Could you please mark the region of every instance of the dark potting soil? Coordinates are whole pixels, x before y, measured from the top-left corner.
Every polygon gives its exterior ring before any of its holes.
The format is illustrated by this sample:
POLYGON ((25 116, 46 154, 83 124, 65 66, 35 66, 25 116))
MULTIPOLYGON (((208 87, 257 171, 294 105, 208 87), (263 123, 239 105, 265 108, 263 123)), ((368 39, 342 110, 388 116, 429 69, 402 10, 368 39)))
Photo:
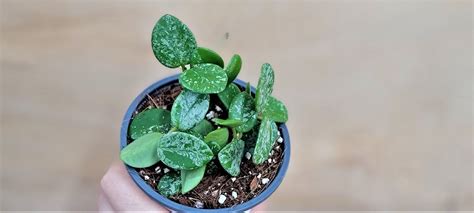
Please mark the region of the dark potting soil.
MULTIPOLYGON (((221 166, 216 156, 210 163, 208 163, 204 177, 197 187, 185 194, 180 194, 169 197, 169 199, 181 204, 196 208, 214 209, 231 207, 235 205, 243 203, 255 197, 265 190, 273 180, 278 172, 282 162, 283 156, 284 144, 276 142, 272 150, 271 155, 268 160, 257 166, 252 163, 252 160, 247 158, 247 153, 252 154, 259 128, 255 128, 255 131, 247 132, 242 139, 246 142, 244 157, 241 164, 240 174, 236 177, 230 176, 221 166), (218 201, 223 194, 226 198, 222 205, 218 201)), ((180 93, 182 89, 178 82, 158 89, 150 93, 138 106, 133 116, 144 110, 152 108, 161 108, 170 110, 175 99, 180 93)), ((171 173, 176 171, 164 165, 161 161, 156 164, 147 168, 136 169, 143 180, 159 193, 156 189, 160 179, 165 173, 171 173)), ((223 119, 227 118, 227 114, 223 105, 216 95, 211 95, 211 100, 209 110, 216 112, 218 117, 223 119), (224 110, 220 112, 216 110, 216 105, 224 110)), ((129 137, 128 144, 133 141, 129 137)))

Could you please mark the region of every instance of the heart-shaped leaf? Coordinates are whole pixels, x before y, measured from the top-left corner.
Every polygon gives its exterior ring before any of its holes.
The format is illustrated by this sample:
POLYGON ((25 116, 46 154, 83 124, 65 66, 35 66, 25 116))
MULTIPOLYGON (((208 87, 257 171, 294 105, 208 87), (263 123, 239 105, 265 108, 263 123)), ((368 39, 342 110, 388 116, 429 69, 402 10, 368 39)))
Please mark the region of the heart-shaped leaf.
POLYGON ((195 54, 197 47, 196 41, 190 29, 178 19, 171 15, 168 14, 161 17, 156 24, 153 30, 151 42, 152 42, 152 48, 156 58, 166 67, 175 68, 183 65, 190 64, 194 54, 195 54))
POLYGON ((258 165, 259 164, 263 163, 264 161, 268 159, 271 150, 276 140, 278 132, 277 126, 276 126, 275 122, 265 117, 261 122, 257 140, 252 159, 254 164, 258 165))
POLYGON ((262 65, 262 66, 260 75, 256 91, 256 109, 258 113, 262 113, 266 103, 267 103, 270 96, 273 90, 274 78, 274 73, 272 68, 270 64, 266 63, 262 65))
POLYGON ((160 159, 156 153, 157 145, 163 135, 160 133, 155 132, 147 134, 141 137, 129 144, 121 150, 120 155, 121 160, 131 167, 138 168, 143 168, 151 166, 158 162, 160 159))
POLYGON ((172 132, 165 135, 163 135, 157 146, 157 150, 158 156, 164 164, 174 169, 179 170, 190 170, 195 169, 204 165, 208 163, 212 159, 213 155, 212 151, 205 142, 195 136, 187 133, 179 132, 172 132))
POLYGON ((168 132, 171 127, 170 112, 166 110, 154 108, 141 112, 134 117, 130 125, 129 130, 129 134, 132 139, 136 139, 146 134, 153 132, 159 132, 164 133, 168 132))
POLYGON ((268 118, 273 121, 283 123, 287 121, 288 119, 288 114, 287 109, 283 103, 277 99, 272 96, 270 96, 268 100, 268 102, 265 106, 263 110, 263 116, 268 118))
POLYGON ((247 132, 251 130, 255 125, 257 121, 257 114, 255 110, 254 99, 247 93, 243 92, 235 96, 229 108, 229 119, 234 119, 239 120, 243 122, 242 124, 236 127, 236 130, 240 132, 247 132))
POLYGON ((233 139, 231 143, 228 144, 219 152, 218 157, 219 161, 224 169, 232 176, 238 176, 240 172, 240 164, 242 159, 245 143, 245 142, 239 139, 233 139))
POLYGON ((240 120, 234 119, 224 119, 226 120, 222 119, 217 118, 213 119, 214 122, 219 125, 226 126, 234 128, 239 126, 243 124, 244 123, 240 120))
POLYGON ((204 140, 209 146, 215 155, 216 154, 226 145, 229 137, 229 130, 226 128, 220 128, 218 129, 213 131, 204 137, 204 140))
POLYGON ((193 63, 194 64, 210 63, 213 64, 220 66, 222 68, 224 68, 224 62, 220 55, 214 51, 210 49, 203 47, 198 47, 197 50, 198 55, 194 58, 193 63))
POLYGON ((173 195, 178 194, 181 188, 181 181, 180 177, 177 176, 179 175, 172 173, 168 173, 170 174, 166 174, 162 177, 161 178, 157 186, 157 190, 164 196, 169 197, 173 195))
POLYGON ((203 137, 205 136, 214 130, 212 123, 205 119, 202 119, 197 125, 192 128, 192 132, 193 131, 199 134, 203 137))
POLYGON ((178 96, 173 104, 171 112, 171 117, 172 125, 176 127, 181 130, 187 130, 193 127, 202 120, 203 120, 207 111, 208 111, 210 99, 209 95, 205 94, 200 94, 187 90, 183 90, 179 96, 178 96))
POLYGON ((233 99, 236 95, 240 93, 240 90, 238 86, 233 83, 227 85, 226 89, 218 94, 219 99, 220 99, 226 108, 228 109, 233 99))
POLYGON ((242 63, 241 57, 237 54, 233 55, 228 65, 225 70, 226 73, 228 77, 228 84, 232 83, 235 80, 239 73, 241 69, 242 63))
POLYGON ((206 166, 207 165, 205 165, 193 170, 181 170, 181 193, 184 194, 190 191, 196 187, 199 184, 203 177, 205 172, 206 166))
POLYGON ((210 94, 222 92, 226 88, 227 82, 227 77, 223 69, 218 66, 214 64, 199 64, 191 68, 180 75, 179 80, 180 84, 185 88, 195 92, 203 94, 210 94))

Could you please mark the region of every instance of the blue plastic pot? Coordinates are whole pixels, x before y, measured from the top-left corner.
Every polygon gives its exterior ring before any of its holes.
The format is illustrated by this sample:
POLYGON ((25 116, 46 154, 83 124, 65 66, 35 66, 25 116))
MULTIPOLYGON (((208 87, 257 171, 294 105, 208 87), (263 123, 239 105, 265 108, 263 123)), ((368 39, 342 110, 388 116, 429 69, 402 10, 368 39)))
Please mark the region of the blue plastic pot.
MULTIPOLYGON (((246 202, 229 208, 213 209, 199 209, 180 204, 168 199, 157 192, 143 180, 135 169, 126 165, 128 172, 133 180, 149 197, 171 210, 182 212, 242 212, 251 209, 268 198, 278 187, 281 183, 286 173, 290 159, 290 139, 288 130, 285 124, 281 124, 280 127, 282 130, 282 136, 284 140, 284 146, 283 161, 275 178, 264 191, 254 198, 246 202)), ((146 99, 148 94, 155 90, 164 86, 178 82, 178 75, 173 75, 156 82, 147 88, 136 97, 129 107, 126 113, 122 123, 120 137, 120 149, 123 149, 127 144, 128 129, 132 116, 138 105, 142 100, 146 99)), ((246 83, 238 79, 233 82, 245 88, 246 83)), ((255 87, 251 88, 252 93, 255 93, 255 87)))

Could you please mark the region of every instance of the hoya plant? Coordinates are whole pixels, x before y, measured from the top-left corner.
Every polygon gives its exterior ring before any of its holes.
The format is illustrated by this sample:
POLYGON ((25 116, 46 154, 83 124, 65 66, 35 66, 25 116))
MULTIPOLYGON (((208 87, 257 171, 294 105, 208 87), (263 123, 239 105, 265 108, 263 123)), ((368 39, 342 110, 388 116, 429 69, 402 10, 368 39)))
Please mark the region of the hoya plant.
POLYGON ((181 68, 182 72, 179 77, 179 83, 183 89, 174 102, 170 111, 160 108, 153 108, 145 110, 135 115, 129 126, 128 137, 133 141, 121 150, 120 157, 128 165, 135 168, 144 168, 152 166, 160 161, 168 167, 174 170, 161 177, 156 189, 164 196, 171 196, 179 193, 184 194, 189 192, 198 185, 205 175, 207 164, 216 157, 220 165, 231 177, 239 176, 240 168, 246 145, 245 135, 257 128, 258 135, 253 145, 252 162, 256 165, 261 164, 268 159, 272 148, 278 137, 277 123, 285 123, 288 119, 286 106, 272 95, 274 80, 274 72, 270 64, 266 63, 262 65, 255 95, 251 94, 249 82, 245 88, 241 88, 233 82, 239 74, 242 64, 241 58, 238 54, 233 55, 226 67, 222 58, 214 51, 204 47, 199 47, 193 34, 188 27, 175 17, 171 15, 164 15, 158 21, 153 29, 151 41, 154 54, 159 62, 169 68, 181 68), (207 116, 213 95, 221 101, 228 116, 223 118, 207 116))

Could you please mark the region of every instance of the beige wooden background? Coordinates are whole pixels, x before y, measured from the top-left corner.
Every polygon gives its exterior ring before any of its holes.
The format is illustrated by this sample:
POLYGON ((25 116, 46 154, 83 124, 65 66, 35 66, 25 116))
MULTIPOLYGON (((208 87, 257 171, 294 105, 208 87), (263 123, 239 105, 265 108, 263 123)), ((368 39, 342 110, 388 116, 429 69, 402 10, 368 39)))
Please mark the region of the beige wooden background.
POLYGON ((364 1, 360 0, 312 1, 93 1, 54 1, 14 0, 1 3, 1 210, 94 210, 99 181, 109 164, 118 158, 119 129, 122 117, 131 100, 144 88, 156 80, 178 72, 166 69, 155 60, 150 47, 150 33, 157 19, 165 13, 171 13, 183 20, 193 31, 200 45, 216 49, 227 61, 233 53, 239 53, 245 62, 240 77, 256 84, 260 65, 265 62, 271 63, 276 71, 275 95, 287 104, 290 115, 289 125, 293 149, 290 169, 282 185, 269 201, 269 209, 276 210, 473 210, 473 185, 472 42, 472 1, 410 1, 400 0, 364 1))

